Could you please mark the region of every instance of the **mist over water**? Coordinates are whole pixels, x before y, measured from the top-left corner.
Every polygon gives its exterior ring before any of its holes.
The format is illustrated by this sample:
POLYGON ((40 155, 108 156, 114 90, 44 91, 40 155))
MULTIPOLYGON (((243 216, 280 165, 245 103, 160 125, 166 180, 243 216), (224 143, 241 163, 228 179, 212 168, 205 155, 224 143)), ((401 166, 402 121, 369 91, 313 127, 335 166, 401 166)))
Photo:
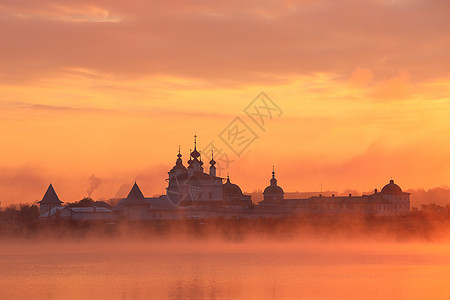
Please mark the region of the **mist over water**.
POLYGON ((0 299, 390 299, 421 298, 446 299, 450 292, 447 282, 450 275, 450 236, 448 215, 423 213, 400 217, 359 217, 305 216, 292 218, 238 219, 224 219, 135 222, 121 221, 113 222, 91 221, 87 222, 55 221, 0 224, 0 299))
POLYGON ((169 237, 160 237, 142 233, 135 235, 113 237, 5 239, 0 240, 0 299, 204 299, 383 299, 422 298, 445 299, 450 293, 448 282, 450 272, 450 243, 446 241, 402 241, 356 238, 340 238, 304 236, 288 237, 246 235, 243 239, 223 238, 220 234, 197 237, 183 233, 169 237))

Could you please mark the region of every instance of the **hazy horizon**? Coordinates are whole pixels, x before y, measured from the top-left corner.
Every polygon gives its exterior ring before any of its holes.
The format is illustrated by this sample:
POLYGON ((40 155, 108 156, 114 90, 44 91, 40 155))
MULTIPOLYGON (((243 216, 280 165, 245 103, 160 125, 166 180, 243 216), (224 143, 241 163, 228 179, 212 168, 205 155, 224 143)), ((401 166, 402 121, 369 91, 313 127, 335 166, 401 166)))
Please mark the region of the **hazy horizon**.
MULTIPOLYGON (((96 201, 104 201, 112 199, 117 199, 126 198, 131 189, 134 182, 121 184, 115 193, 104 194, 97 196, 96 190, 102 185, 102 179, 97 177, 98 182, 96 187, 88 184, 85 192, 78 191, 73 195, 68 195, 67 192, 60 190, 59 186, 53 185, 59 198, 65 203, 72 203, 80 200, 84 198, 91 198, 96 201), (68 198, 62 198, 61 195, 63 195, 68 198)), ((447 185, 428 189, 413 189, 409 188, 402 191, 411 193, 411 207, 421 208, 419 205, 433 203, 440 205, 450 205, 450 189, 447 185)), ((345 188, 344 190, 338 191, 334 190, 312 191, 293 191, 285 190, 285 199, 302 199, 322 194, 325 196, 337 195, 335 196, 347 196, 351 193, 353 196, 368 195, 374 193, 374 189, 370 190, 362 191, 350 188, 345 188)), ((7 201, 1 200, 1 206, 4 207, 13 204, 35 204, 42 199, 49 184, 42 186, 44 187, 40 194, 32 200, 26 199, 23 196, 14 198, 15 201, 8 201, 8 197, 3 197, 7 201)), ((262 201, 263 197, 263 189, 267 186, 251 191, 247 191, 241 186, 244 194, 252 196, 253 204, 262 201)), ((166 194, 165 191, 161 193, 148 193, 148 182, 137 182, 145 197, 149 198, 154 197, 158 197, 166 194)), ((383 186, 377 188, 380 192, 383 186)), ((32 193, 37 195, 37 192, 32 193)))

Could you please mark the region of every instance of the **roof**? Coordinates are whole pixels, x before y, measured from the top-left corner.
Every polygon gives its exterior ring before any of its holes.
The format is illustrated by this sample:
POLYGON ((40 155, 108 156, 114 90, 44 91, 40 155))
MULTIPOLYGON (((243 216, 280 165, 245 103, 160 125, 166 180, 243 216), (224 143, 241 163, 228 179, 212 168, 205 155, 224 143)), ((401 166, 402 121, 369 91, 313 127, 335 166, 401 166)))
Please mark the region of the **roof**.
POLYGON ((230 182, 229 178, 227 178, 227 180, 225 184, 223 184, 223 194, 226 195, 241 195, 243 194, 242 191, 239 186, 230 182))
POLYGON ((64 202, 60 201, 52 185, 53 184, 50 184, 42 200, 37 203, 44 204, 59 204, 64 202))
POLYGON ((43 218, 45 218, 53 216, 59 213, 64 210, 67 210, 74 214, 81 213, 113 213, 113 210, 103 207, 55 207, 51 209, 50 210, 43 213, 38 217, 43 218))
POLYGON ((95 201, 94 206, 98 207, 96 208, 103 207, 108 209, 112 209, 112 206, 104 201, 95 201))
POLYGON ((392 195, 399 195, 403 194, 402 190, 398 185, 394 183, 394 180, 390 180, 390 182, 382 188, 381 192, 380 192, 381 194, 392 195))
POLYGON ((390 202, 385 198, 379 193, 374 193, 376 194, 368 195, 368 196, 371 202, 383 202, 381 203, 390 202))
POLYGON ((111 213, 114 212, 110 209, 103 207, 70 207, 72 208, 68 208, 74 213, 111 213))
POLYGON ((133 186, 123 204, 144 204, 145 202, 145 198, 143 194, 138 186, 136 182, 135 182, 133 186))
POLYGON ((277 180, 275 177, 275 172, 273 169, 272 173, 272 177, 270 181, 270 185, 266 187, 263 193, 265 195, 283 195, 284 193, 283 189, 279 186, 277 184, 277 180))
POLYGON ((263 193, 264 195, 268 194, 272 195, 273 194, 284 194, 284 192, 282 188, 276 185, 271 185, 267 187, 266 187, 263 193))
POLYGON ((41 216, 38 217, 43 218, 44 218, 54 215, 60 211, 65 210, 63 209, 67 209, 67 207, 59 206, 61 207, 55 207, 39 215, 41 216))
POLYGON ((313 202, 318 203, 389 203, 389 201, 378 193, 377 194, 357 196, 314 196, 304 199, 286 199, 283 201, 291 203, 302 202, 309 203, 313 202))
MULTIPOLYGON (((169 210, 178 209, 179 207, 174 204, 167 195, 163 195, 159 197, 148 198, 144 198, 142 205, 143 204, 148 204, 150 208, 155 209, 169 210)), ((127 199, 123 198, 113 209, 115 211, 119 211, 123 210, 123 206, 128 204, 126 203, 127 199)), ((136 204, 134 203, 128 203, 130 205, 136 204)))
POLYGON ((182 170, 186 170, 186 167, 182 164, 178 164, 178 163, 170 170, 173 171, 174 171, 178 169, 182 170))

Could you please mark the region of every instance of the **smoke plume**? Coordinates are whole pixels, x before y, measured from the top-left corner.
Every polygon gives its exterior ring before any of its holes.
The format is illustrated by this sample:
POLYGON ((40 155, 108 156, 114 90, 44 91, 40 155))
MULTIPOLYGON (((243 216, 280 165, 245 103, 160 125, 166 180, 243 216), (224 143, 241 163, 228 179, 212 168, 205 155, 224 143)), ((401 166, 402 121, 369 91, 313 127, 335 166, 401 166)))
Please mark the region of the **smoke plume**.
POLYGON ((89 184, 87 191, 88 197, 90 198, 93 192, 99 187, 102 182, 103 181, 99 178, 94 175, 96 174, 92 174, 88 179, 88 186, 89 184))

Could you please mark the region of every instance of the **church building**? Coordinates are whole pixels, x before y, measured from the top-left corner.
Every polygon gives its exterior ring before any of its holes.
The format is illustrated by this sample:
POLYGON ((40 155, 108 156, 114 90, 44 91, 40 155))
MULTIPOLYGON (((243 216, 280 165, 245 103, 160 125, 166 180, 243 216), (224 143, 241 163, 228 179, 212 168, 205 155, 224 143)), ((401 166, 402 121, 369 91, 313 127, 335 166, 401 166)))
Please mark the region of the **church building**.
POLYGON ((113 215, 115 219, 140 220, 206 219, 215 217, 240 218, 279 217, 306 214, 326 214, 335 215, 356 214, 382 216, 396 216, 409 214, 410 208, 410 194, 405 192, 392 180, 379 191, 375 190, 373 194, 357 196, 352 195, 344 196, 315 196, 304 199, 285 199, 285 193, 275 176, 275 169, 273 168, 270 183, 263 191, 263 201, 256 204, 252 202, 251 196, 245 195, 237 184, 231 182, 230 177, 224 178, 217 176, 214 155, 212 151, 208 171, 204 172, 204 164, 201 153, 197 149, 197 139, 194 135, 194 149, 189 151, 189 159, 185 167, 179 147, 175 164, 168 173, 166 194, 158 197, 146 198, 135 181, 127 197, 122 199, 112 210, 91 208, 91 210, 74 208, 67 208, 63 213, 62 203, 59 199, 51 184, 40 203, 41 218, 48 218, 52 216, 69 216, 77 219, 88 218, 111 219, 113 215))

